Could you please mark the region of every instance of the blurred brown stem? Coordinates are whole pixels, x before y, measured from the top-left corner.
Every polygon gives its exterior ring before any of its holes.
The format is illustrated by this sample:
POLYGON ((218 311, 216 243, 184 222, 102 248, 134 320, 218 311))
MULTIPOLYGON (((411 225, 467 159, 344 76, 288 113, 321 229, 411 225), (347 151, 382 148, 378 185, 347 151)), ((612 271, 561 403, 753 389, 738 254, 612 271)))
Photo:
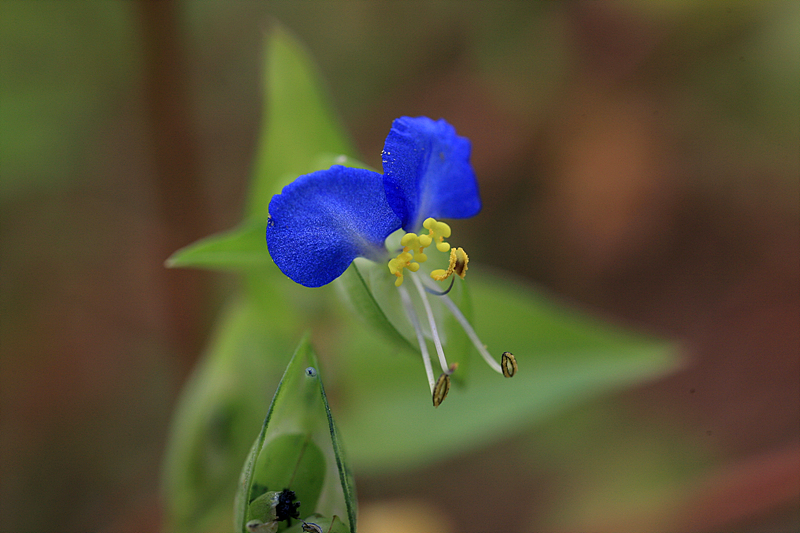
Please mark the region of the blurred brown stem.
MULTIPOLYGON (((207 234, 207 207, 200 182, 186 80, 187 76, 180 36, 176 2, 169 0, 137 2, 140 17, 143 52, 143 80, 151 144, 154 162, 153 185, 156 192, 156 210, 162 232, 157 256, 163 261, 174 251, 207 234)), ((204 341, 202 313, 208 277, 201 272, 184 270, 174 271, 164 269, 165 333, 184 375, 189 371, 204 341)))

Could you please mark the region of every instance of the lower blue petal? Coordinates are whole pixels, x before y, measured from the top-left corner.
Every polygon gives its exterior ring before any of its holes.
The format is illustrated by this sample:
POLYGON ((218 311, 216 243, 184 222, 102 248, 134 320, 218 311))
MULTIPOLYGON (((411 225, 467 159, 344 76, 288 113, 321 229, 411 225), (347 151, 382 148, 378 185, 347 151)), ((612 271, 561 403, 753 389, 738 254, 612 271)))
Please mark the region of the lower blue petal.
POLYGON ((419 231, 424 220, 429 217, 448 219, 470 218, 482 209, 476 177, 469 160, 471 149, 470 140, 457 136, 454 128, 444 120, 434 121, 426 117, 402 117, 394 121, 383 151, 384 184, 388 202, 402 222, 402 227, 407 231, 419 231))
POLYGON ((269 253, 280 270, 295 282, 308 287, 319 287, 331 282, 342 274, 356 257, 366 257, 375 260, 388 259, 384 243, 385 238, 400 227, 400 221, 387 203, 381 175, 368 170, 334 166, 329 169, 301 176, 272 198, 269 207, 270 217, 267 225, 266 236, 269 253))

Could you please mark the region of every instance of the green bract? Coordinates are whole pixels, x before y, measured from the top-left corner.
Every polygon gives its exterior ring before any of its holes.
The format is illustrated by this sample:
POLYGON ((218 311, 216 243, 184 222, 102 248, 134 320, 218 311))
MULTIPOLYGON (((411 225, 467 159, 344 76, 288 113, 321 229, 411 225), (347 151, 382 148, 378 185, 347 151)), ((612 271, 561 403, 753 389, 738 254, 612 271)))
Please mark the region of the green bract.
MULTIPOLYGON (((319 373, 317 359, 308 341, 304 338, 288 365, 271 404, 262 428, 244 465, 235 504, 235 526, 237 531, 248 533, 247 524, 255 521, 266 523, 275 520, 272 508, 273 493, 292 490, 300 503, 299 518, 304 519, 316 514, 329 519, 337 515, 349 525, 349 531, 355 533, 356 507, 354 483, 345 463, 342 450, 319 373)), ((291 526, 288 520, 277 525, 278 532, 291 526)))

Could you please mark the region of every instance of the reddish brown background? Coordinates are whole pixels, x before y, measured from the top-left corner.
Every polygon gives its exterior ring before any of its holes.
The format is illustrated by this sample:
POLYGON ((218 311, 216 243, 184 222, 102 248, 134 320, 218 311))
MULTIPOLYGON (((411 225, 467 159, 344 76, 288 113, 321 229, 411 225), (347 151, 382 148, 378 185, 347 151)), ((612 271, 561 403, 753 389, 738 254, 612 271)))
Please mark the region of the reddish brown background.
POLYGON ((159 464, 172 407, 233 278, 214 274, 163 269, 163 260, 174 250, 204 235, 231 227, 239 220, 260 123, 261 36, 278 19, 305 41, 329 82, 334 100, 368 162, 375 165, 390 119, 405 114, 444 117, 471 139, 486 208, 479 219, 464 226, 472 252, 597 312, 682 341, 692 364, 677 374, 568 416, 620 413, 603 419, 596 442, 574 440, 562 459, 545 445, 525 469, 504 467, 503 456, 525 462, 520 442, 548 440, 547 428, 510 438, 497 446, 408 475, 359 479, 364 532, 399 522, 409 531, 557 530, 653 531, 666 522, 681 531, 786 531, 800 527, 800 122, 799 11, 795 2, 639 3, 620 1, 557 3, 207 3, 5 2, 0 5, 3 45, 0 102, 8 122, 2 125, 1 296, 0 531, 148 531, 160 526, 159 464), (681 442, 699 458, 684 499, 649 505, 639 517, 636 504, 592 506, 592 496, 620 472, 601 464, 605 451, 628 445, 644 454, 650 439, 681 442), (490 511, 472 503, 487 491, 503 501, 490 511))

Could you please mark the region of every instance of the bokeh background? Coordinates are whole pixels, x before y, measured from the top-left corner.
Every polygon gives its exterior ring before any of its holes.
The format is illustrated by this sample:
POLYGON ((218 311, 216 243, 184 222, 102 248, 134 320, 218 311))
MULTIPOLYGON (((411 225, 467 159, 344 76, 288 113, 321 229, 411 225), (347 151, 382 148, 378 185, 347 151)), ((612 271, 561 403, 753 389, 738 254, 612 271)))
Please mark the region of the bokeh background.
POLYGON ((463 245, 485 262, 527 279, 584 309, 681 342, 689 363, 674 375, 577 409, 480 450, 411 472, 358 477, 362 531, 659 531, 667 519, 679 531, 791 531, 800 524, 800 2, 614 1, 560 2, 146 2, 1 0, 0 5, 0 386, 0 531, 156 531, 163 520, 158 478, 172 409, 236 277, 162 267, 171 252, 209 233, 232 228, 241 216, 262 117, 263 35, 277 20, 305 43, 321 68, 338 111, 368 163, 376 166, 391 119, 402 115, 444 117, 473 142, 473 157, 485 204, 482 216, 462 225, 463 245))

